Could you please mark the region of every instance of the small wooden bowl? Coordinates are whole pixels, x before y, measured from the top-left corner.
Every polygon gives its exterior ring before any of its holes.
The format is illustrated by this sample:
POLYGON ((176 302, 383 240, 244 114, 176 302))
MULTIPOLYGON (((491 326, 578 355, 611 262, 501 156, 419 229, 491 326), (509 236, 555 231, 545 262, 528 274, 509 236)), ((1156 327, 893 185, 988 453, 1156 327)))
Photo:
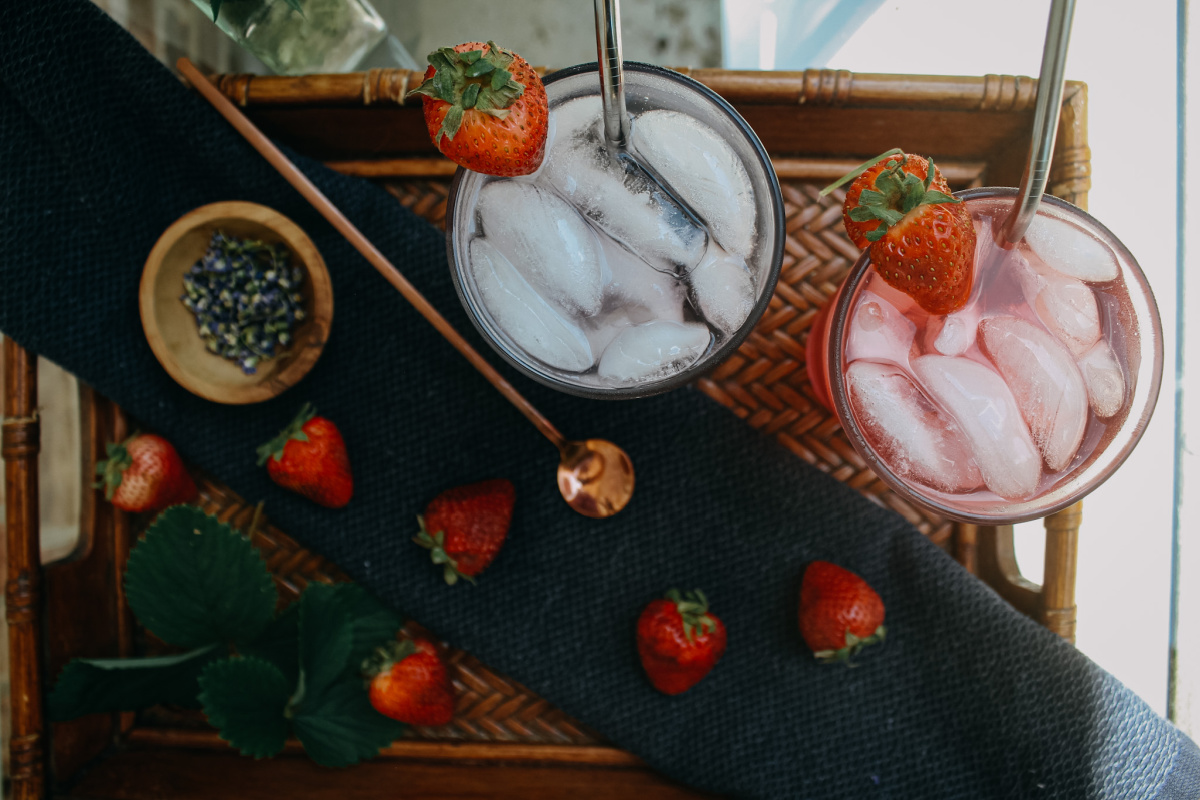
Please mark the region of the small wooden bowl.
POLYGON ((196 395, 215 402, 230 404, 248 404, 270 399, 296 384, 315 364, 328 337, 333 317, 332 285, 324 261, 312 241, 296 224, 272 209, 249 202, 229 201, 199 207, 174 222, 157 241, 145 263, 139 294, 141 318, 146 337, 158 361, 176 382, 196 395), (182 302, 185 272, 205 254, 212 235, 217 230, 232 236, 283 243, 302 270, 305 318, 293 331, 292 344, 271 359, 259 364, 256 374, 246 375, 236 362, 209 352, 198 332, 194 315, 182 302))

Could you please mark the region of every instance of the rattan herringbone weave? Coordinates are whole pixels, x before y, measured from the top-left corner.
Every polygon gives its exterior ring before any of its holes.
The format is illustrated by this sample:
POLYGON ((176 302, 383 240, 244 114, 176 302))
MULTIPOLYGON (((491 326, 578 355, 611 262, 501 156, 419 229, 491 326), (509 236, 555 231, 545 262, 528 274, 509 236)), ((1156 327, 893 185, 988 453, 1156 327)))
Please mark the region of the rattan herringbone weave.
MULTIPOLYGON (((894 509, 939 545, 947 546, 953 524, 912 506, 896 495, 868 468, 844 434, 835 416, 815 401, 805 368, 805 343, 810 324, 818 309, 832 296, 859 253, 843 232, 841 217, 842 191, 821 198, 818 185, 801 181, 782 181, 786 234, 785 253, 776 290, 766 313, 737 352, 697 384, 700 389, 756 428, 773 435, 799 457, 861 491, 875 501, 894 509)), ((426 181, 387 181, 384 185, 403 205, 443 228, 447 193, 445 184, 426 181)))
MULTIPOLYGON (((564 744, 596 744, 598 737, 521 685, 496 673, 464 651, 447 647, 444 653, 450 668, 457 701, 455 719, 444 727, 409 727, 405 736, 423 739, 528 742, 564 744)), ((264 519, 260 519, 254 530, 252 541, 262 554, 274 578, 283 603, 293 602, 310 582, 332 582, 349 580, 333 563, 309 551, 264 519)), ((216 482, 205 479, 200 482, 202 507, 236 529, 250 531, 255 510, 239 496, 216 482)), ((180 717, 156 714, 175 725, 186 724, 180 717)), ((410 621, 408 630, 422 630, 410 621)))

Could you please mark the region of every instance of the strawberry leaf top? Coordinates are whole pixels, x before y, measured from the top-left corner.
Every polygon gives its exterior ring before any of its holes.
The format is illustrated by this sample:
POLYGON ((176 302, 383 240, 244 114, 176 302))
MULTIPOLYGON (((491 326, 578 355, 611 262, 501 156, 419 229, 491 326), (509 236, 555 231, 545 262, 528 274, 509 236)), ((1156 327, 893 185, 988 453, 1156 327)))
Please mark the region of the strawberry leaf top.
POLYGON ((453 140, 461 125, 465 111, 470 108, 504 120, 511 105, 524 94, 525 86, 515 79, 509 68, 515 56, 510 52, 501 49, 490 40, 486 51, 472 50, 460 53, 449 47, 441 48, 429 54, 428 60, 435 72, 407 96, 422 95, 443 101, 451 105, 435 138, 435 143, 439 143, 443 135, 453 140))
POLYGON ((870 242, 879 241, 887 232, 890 227, 897 224, 910 212, 919 206, 946 203, 958 203, 962 201, 943 192, 930 188, 935 172, 933 160, 929 158, 929 167, 924 181, 903 169, 908 160, 906 156, 899 160, 889 160, 884 171, 877 176, 874 189, 863 189, 859 197, 859 204, 849 211, 849 218, 859 223, 878 219, 881 224, 865 235, 870 242))
POLYGON ((270 757, 283 750, 289 731, 288 721, 283 714, 292 690, 283 672, 272 663, 256 657, 233 657, 210 663, 199 677, 201 692, 199 698, 209 723, 218 729, 220 737, 238 749, 242 754, 259 758, 270 757))
POLYGON ((111 442, 106 444, 106 458, 96 464, 96 474, 101 478, 94 484, 94 488, 105 488, 105 498, 111 502, 114 494, 121 484, 125 472, 132 464, 132 459, 127 446, 140 434, 136 433, 119 443, 111 442))
POLYGON ((444 548, 445 532, 440 530, 430 535, 426 528, 424 517, 419 515, 418 519, 420 530, 413 540, 418 545, 430 551, 432 563, 444 565, 443 575, 445 582, 449 585, 455 585, 460 577, 474 584, 474 578, 460 571, 456 560, 447 553, 444 548))
POLYGON ((678 589, 671 589, 665 593, 666 598, 675 603, 683 622, 684 633, 690 643, 694 640, 697 628, 701 630, 701 635, 706 635, 713 632, 716 628, 716 620, 708 614, 708 600, 702 591, 698 589, 682 594, 678 589))
POLYGON ((274 438, 265 444, 257 448, 258 459, 257 463, 260 467, 270 458, 274 457, 277 462, 281 460, 287 443, 292 440, 307 442, 308 438, 302 427, 315 416, 315 410, 311 403, 305 403, 295 419, 274 438))
POLYGON ((845 633, 845 646, 836 650, 822 650, 814 652, 814 656, 820 663, 836 663, 840 662, 852 667, 857 665, 850 660, 867 646, 878 643, 882 643, 886 637, 886 626, 880 624, 871 635, 864 637, 855 636, 848 628, 845 633))

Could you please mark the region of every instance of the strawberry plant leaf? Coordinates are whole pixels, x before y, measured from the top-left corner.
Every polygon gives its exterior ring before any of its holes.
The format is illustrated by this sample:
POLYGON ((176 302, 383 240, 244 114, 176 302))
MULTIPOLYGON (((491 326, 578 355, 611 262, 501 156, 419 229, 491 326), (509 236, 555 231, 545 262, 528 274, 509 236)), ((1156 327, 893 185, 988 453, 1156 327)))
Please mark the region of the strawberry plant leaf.
POLYGON ((504 68, 497 68, 491 74, 491 80, 490 84, 493 91, 500 91, 508 82, 512 78, 512 74, 504 68))
POLYGON ((178 655, 135 659, 74 659, 64 668, 48 698, 48 711, 51 721, 58 722, 100 712, 135 711, 160 703, 191 707, 199 707, 199 677, 204 667, 224 653, 214 644, 178 655))
POLYGON ((349 664, 354 642, 350 612, 342 597, 343 590, 333 585, 313 583, 302 594, 299 603, 299 661, 301 673, 302 695, 297 701, 307 702, 308 698, 319 699, 328 687, 343 674, 349 664))
POLYGON ((338 597, 350 616, 351 646, 345 672, 349 676, 360 676, 363 662, 379 647, 395 639, 402 623, 398 615, 357 584, 347 583, 336 585, 338 597))
POLYGON ((479 97, 481 87, 477 84, 470 84, 464 91, 460 102, 464 109, 469 109, 474 107, 479 97))
POLYGON ((246 538, 211 515, 191 506, 173 506, 159 516, 130 555, 124 584, 129 604, 140 622, 161 640, 180 647, 193 648, 216 642, 247 641, 256 638, 273 616, 277 598, 274 582, 262 557, 246 538))
POLYGON ((293 728, 309 756, 319 764, 330 767, 343 767, 371 758, 400 735, 404 728, 403 724, 376 712, 371 705, 361 679, 347 678, 333 685, 318 699, 306 700, 293 717, 293 728))
POLYGON ((285 712, 292 688, 282 671, 272 664, 260 658, 238 656, 213 662, 205 668, 199 679, 201 689, 200 700, 208 722, 218 729, 220 737, 238 749, 241 753, 258 759, 275 755, 283 749, 289 730, 285 712))
POLYGON ((272 663, 283 672, 290 685, 295 686, 299 673, 299 649, 298 638, 299 604, 294 602, 278 614, 255 640, 241 644, 238 649, 243 655, 259 657, 272 663))
POLYGON ((477 60, 466 69, 464 74, 468 77, 478 77, 491 72, 496 69, 494 64, 487 60, 477 60))

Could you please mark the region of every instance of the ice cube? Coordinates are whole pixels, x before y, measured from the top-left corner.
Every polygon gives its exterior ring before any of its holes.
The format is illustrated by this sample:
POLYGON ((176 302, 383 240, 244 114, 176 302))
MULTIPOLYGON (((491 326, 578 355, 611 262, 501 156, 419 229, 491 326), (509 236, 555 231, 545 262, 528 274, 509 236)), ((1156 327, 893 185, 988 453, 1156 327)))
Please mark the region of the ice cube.
POLYGON ((596 314, 601 306, 603 284, 607 270, 596 234, 572 207, 550 192, 529 184, 511 181, 492 181, 480 191, 477 208, 484 232, 489 242, 509 260, 544 298, 571 316, 596 314))
POLYGON ((1079 364, 1087 389, 1090 404, 1096 415, 1101 418, 1111 417, 1119 411, 1124 401, 1125 383, 1123 371, 1106 339, 1101 339, 1079 359, 1079 364))
POLYGON ((966 352, 975 342, 980 313, 980 304, 973 304, 962 310, 941 316, 931 316, 926 328, 925 343, 927 350, 949 356, 958 356, 966 352))
POLYGON ((869 290, 863 290, 854 310, 845 345, 845 358, 849 361, 867 358, 879 361, 887 361, 907 366, 916 332, 916 325, 908 319, 886 299, 869 290))
POLYGON ((678 323, 666 321, 655 321, 626 328, 608 346, 600 360, 597 373, 600 377, 617 384, 627 384, 659 379, 686 369, 704 354, 711 341, 711 333, 705 326, 697 323, 678 323))
POLYGON ((586 111, 596 106, 577 106, 574 100, 559 111, 559 128, 541 170, 541 179, 597 226, 661 271, 683 274, 695 267, 704 255, 708 234, 628 154, 616 155, 606 147, 597 115, 594 123, 587 121, 586 111))
POLYGON ((1083 437, 1087 421, 1088 396, 1083 379, 1073 357, 1057 339, 1026 320, 1010 316, 998 316, 984 319, 979 326, 981 348, 999 371, 1012 393, 1034 441, 1041 452, 1047 468, 1054 473, 1064 469, 1073 459, 1083 437))
POLYGON ((708 323, 726 334, 733 334, 749 316, 755 305, 755 291, 754 282, 743 260, 725 252, 714 242, 700 264, 689 274, 690 294, 694 306, 708 323))
POLYGON ((606 261, 611 271, 611 279, 605 290, 604 310, 617 307, 623 308, 634 322, 641 323, 657 319, 682 322, 686 297, 686 288, 682 281, 674 276, 657 271, 635 255, 606 237, 601 237, 606 261))
POLYGON ((1095 344, 1101 334, 1098 304, 1093 292, 1086 284, 1047 267, 1038 259, 1026 260, 1019 252, 1013 251, 1009 254, 1016 275, 1028 302, 1045 326, 1060 339, 1075 356, 1080 356, 1095 344))
POLYGON ((535 291, 505 256, 486 239, 476 238, 470 244, 470 258, 476 286, 485 307, 498 327, 508 335, 516 345, 547 365, 571 372, 580 372, 588 369, 594 360, 588 341, 581 330, 567 320, 535 291))
POLYGON ((748 259, 754 247, 757 211, 752 184, 745 167, 730 145, 711 128, 690 115, 670 110, 650 110, 637 115, 632 124, 631 143, 639 158, 685 203, 700 216, 714 237, 727 251, 748 259))
POLYGON ((960 493, 979 488, 983 479, 960 427, 928 399, 899 367, 861 360, 850 364, 846 371, 846 383, 850 402, 860 425, 876 450, 898 476, 947 492, 960 493))
POLYGON ((1046 265, 1062 274, 1090 283, 1108 282, 1116 279, 1119 271, 1116 255, 1111 248, 1071 222, 1050 215, 1038 214, 1025 233, 1025 240, 1032 250, 1046 265))
POLYGON ((913 360, 913 369, 923 390, 956 420, 966 437, 985 484, 992 492, 1006 499, 1017 500, 1030 497, 1036 490, 1040 479, 1042 458, 1031 439, 1012 394, 998 373, 984 365, 964 357, 925 355, 913 360))

